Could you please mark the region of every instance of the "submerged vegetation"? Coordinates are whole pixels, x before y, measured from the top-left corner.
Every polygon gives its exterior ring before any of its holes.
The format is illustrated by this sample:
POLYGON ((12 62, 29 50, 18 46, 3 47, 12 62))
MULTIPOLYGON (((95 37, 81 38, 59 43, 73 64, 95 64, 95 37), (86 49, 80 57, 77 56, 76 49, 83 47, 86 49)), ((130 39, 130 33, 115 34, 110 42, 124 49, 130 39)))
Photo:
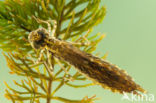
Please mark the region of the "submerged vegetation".
POLYGON ((25 79, 22 79, 21 82, 14 81, 15 85, 21 90, 15 89, 5 82, 7 87, 6 91, 5 96, 14 103, 17 102, 22 103, 25 101, 29 101, 32 103, 40 103, 43 98, 48 103, 53 100, 61 101, 67 103, 91 103, 96 100, 95 96, 89 98, 83 96, 81 100, 74 100, 71 98, 66 98, 59 96, 54 95, 65 85, 75 88, 84 88, 88 86, 94 85, 93 83, 87 84, 75 84, 74 81, 84 81, 87 79, 76 71, 69 74, 67 73, 71 71, 72 66, 64 61, 58 61, 51 56, 50 60, 51 60, 54 71, 53 75, 47 70, 47 66, 51 66, 50 65, 47 60, 48 58, 46 52, 43 59, 45 63, 36 64, 33 62, 37 60, 39 53, 33 49, 28 41, 28 34, 33 30, 35 30, 41 27, 47 28, 47 25, 43 24, 37 22, 33 17, 34 16, 43 20, 57 20, 57 29, 54 37, 64 40, 77 43, 86 43, 86 39, 88 39, 91 45, 77 45, 77 47, 86 52, 91 53, 96 50, 96 45, 101 41, 104 36, 99 33, 90 35, 94 26, 100 23, 103 19, 106 11, 104 7, 99 7, 100 0, 6 0, 4 1, 0 1, 0 48, 4 51, 3 53, 7 61, 7 64, 10 69, 10 74, 25 77, 25 79), (59 85, 53 85, 56 81, 59 85))
POLYGON ((100 84, 104 88, 109 89, 114 92, 118 92, 123 94, 125 92, 129 93, 133 92, 135 94, 139 95, 138 91, 143 93, 146 91, 133 81, 133 80, 126 72, 115 65, 103 60, 106 56, 101 57, 101 59, 97 57, 90 54, 94 52, 98 43, 102 40, 104 36, 99 33, 95 34, 91 34, 93 27, 100 23, 103 19, 106 12, 105 7, 99 7, 100 0, 6 0, 0 2, 0 48, 3 49, 3 54, 6 58, 7 64, 10 69, 10 74, 26 78, 21 80, 21 82, 13 81, 16 86, 21 89, 15 89, 11 86, 5 82, 6 87, 7 87, 6 91, 5 96, 14 103, 22 103, 26 101, 33 103, 42 103, 43 100, 49 103, 54 100, 66 103, 92 103, 98 99, 94 96, 90 97, 83 97, 79 100, 74 100, 71 98, 66 98, 60 95, 58 96, 56 95, 65 85, 74 88, 84 88, 96 84, 100 84), (86 81, 88 76, 94 83, 86 84, 85 79, 86 81), (55 38, 49 37, 50 32, 54 33, 55 38), (76 67, 80 71, 72 70, 72 66, 76 67), (42 27, 50 31, 48 32, 44 29, 38 29, 42 27), (41 62, 35 62, 39 60, 40 57, 41 62), (76 82, 83 82, 82 84, 76 83, 76 82), (41 51, 46 48, 47 51, 41 51), (53 28, 51 30, 47 28, 53 28), (41 47, 38 51, 37 49, 41 47), (56 31, 52 31, 56 29, 56 31), (42 52, 43 54, 41 58, 42 52), (85 76, 81 75, 84 74, 85 76))

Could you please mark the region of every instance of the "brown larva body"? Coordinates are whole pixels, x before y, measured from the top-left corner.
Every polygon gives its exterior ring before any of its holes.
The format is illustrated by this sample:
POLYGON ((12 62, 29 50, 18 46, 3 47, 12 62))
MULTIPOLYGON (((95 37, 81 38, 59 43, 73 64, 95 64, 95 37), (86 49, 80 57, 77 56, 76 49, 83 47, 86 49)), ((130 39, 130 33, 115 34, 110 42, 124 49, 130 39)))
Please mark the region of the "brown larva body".
POLYGON ((135 83, 129 75, 122 70, 121 70, 116 66, 106 61, 87 53, 82 51, 79 49, 75 47, 70 43, 54 38, 49 38, 45 36, 44 37, 46 38, 43 38, 37 41, 33 41, 33 39, 32 38, 34 33, 42 34, 42 35, 46 34, 46 31, 42 30, 41 29, 38 33, 39 29, 37 32, 31 33, 31 35, 29 35, 30 41, 31 42, 37 42, 41 44, 36 44, 44 48, 45 48, 54 54, 54 56, 60 59, 62 59, 66 61, 77 68, 81 73, 95 82, 99 84, 103 87, 112 90, 113 92, 117 92, 121 93, 126 92, 131 93, 129 92, 138 93, 135 91, 145 92, 139 85, 135 83))

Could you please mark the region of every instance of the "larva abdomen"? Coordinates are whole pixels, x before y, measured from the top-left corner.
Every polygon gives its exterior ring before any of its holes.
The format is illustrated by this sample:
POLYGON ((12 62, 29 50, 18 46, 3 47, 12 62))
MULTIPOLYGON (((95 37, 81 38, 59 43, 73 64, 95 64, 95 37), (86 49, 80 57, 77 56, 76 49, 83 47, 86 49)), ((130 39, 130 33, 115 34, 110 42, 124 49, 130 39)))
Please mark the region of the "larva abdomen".
MULTIPOLYGON (((71 44, 64 41, 58 40, 56 39, 52 41, 56 42, 51 44, 52 43, 47 42, 47 49, 52 52, 55 51, 54 55, 68 62, 72 65, 76 67, 81 73, 89 78, 95 82, 96 82, 102 86, 102 87, 107 88, 113 91, 114 92, 118 92, 122 93, 124 92, 128 92, 128 93, 136 91, 145 92, 139 85, 135 83, 132 79, 125 71, 121 70, 116 66, 106 61, 102 60, 101 59, 90 54, 86 53, 75 47, 71 44)), ((49 40, 47 41, 51 41, 53 40, 49 40)))

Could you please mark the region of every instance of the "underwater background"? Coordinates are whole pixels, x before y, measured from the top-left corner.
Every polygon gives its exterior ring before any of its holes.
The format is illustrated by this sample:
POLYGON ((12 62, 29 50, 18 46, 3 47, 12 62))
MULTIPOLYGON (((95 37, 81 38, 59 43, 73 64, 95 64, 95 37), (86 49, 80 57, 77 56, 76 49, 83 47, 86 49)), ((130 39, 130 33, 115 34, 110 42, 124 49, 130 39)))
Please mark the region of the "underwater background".
MULTIPOLYGON (((140 84, 143 88, 149 92, 149 94, 156 95, 156 67, 156 11, 156 0, 101 0, 101 5, 105 5, 107 9, 107 13, 105 18, 102 23, 95 27, 92 34, 99 32, 106 34, 106 36, 98 46, 96 52, 100 52, 101 57, 104 53, 108 53, 107 60, 114 64, 118 65, 121 68, 127 71, 129 75, 133 77, 136 83, 140 84)), ((75 89, 70 87, 64 86, 57 94, 63 97, 75 99, 80 99, 88 94, 89 97, 95 95, 101 99, 94 102, 96 103, 128 103, 132 102, 134 103, 138 103, 141 101, 137 101, 121 100, 123 95, 117 93, 113 93, 108 90, 106 90, 101 87, 97 85, 96 86, 92 86, 85 88, 75 89)), ((0 52, 0 103, 12 103, 4 97, 5 89, 4 80, 12 87, 17 88, 11 80, 19 80, 22 78, 14 75, 10 75, 4 56, 0 52)), ((56 101, 53 103, 61 103, 56 101)), ((152 102, 152 103, 156 102, 156 100, 152 102)), ((147 101, 142 102, 147 103, 147 101)), ((150 95, 149 96, 150 99, 150 95)))

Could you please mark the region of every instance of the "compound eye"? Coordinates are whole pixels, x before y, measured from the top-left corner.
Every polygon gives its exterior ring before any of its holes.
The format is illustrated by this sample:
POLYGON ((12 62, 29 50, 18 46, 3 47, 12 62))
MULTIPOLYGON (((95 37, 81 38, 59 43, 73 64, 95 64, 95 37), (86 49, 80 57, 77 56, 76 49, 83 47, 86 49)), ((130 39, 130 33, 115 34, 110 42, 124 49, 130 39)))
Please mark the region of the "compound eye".
POLYGON ((49 35, 47 31, 45 30, 47 29, 41 28, 36 31, 39 35, 41 35, 42 38, 45 39, 49 38, 49 35))

